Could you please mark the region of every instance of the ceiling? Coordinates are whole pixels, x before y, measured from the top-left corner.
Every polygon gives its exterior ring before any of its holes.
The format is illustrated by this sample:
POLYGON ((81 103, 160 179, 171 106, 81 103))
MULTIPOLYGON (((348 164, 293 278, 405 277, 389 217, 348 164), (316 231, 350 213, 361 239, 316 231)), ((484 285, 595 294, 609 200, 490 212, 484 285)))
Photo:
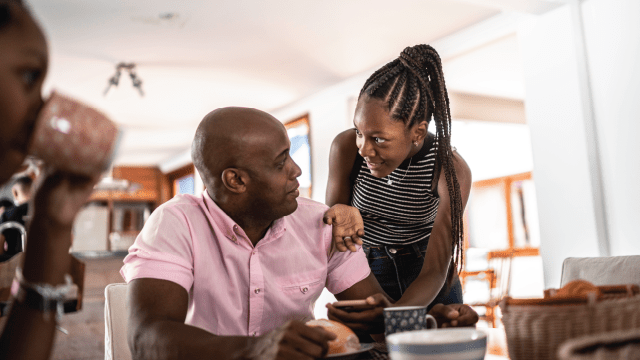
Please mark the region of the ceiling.
MULTIPOLYGON (((444 47, 444 41, 510 13, 542 13, 558 6, 558 2, 550 0, 354 0, 296 1, 274 0, 185 1, 27 0, 44 28, 50 44, 50 70, 45 86, 45 91, 55 88, 101 109, 124 128, 125 135, 116 164, 156 165, 182 152, 189 147, 197 124, 206 113, 218 107, 233 105, 255 107, 268 111, 282 107, 331 85, 375 68, 396 57, 405 45, 438 42, 444 47), (118 62, 137 63, 137 74, 143 81, 144 97, 140 96, 124 72, 118 87, 103 95, 118 62)), ((508 36, 475 51, 451 52, 450 60, 444 56, 449 88, 458 91, 511 98, 524 97, 515 36, 508 36), (478 58, 492 64, 477 72, 478 58)))

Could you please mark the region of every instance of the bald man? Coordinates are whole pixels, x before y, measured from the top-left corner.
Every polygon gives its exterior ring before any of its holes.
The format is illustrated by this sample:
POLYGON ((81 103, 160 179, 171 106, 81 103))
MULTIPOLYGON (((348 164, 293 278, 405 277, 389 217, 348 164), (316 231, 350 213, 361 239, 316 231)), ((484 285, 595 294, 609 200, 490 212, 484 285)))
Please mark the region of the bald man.
POLYGON ((325 287, 340 300, 370 298, 380 305, 375 310, 380 316, 382 307, 391 305, 369 268, 361 248, 354 252, 331 252, 332 240, 331 227, 323 223, 323 215, 328 206, 299 197, 297 176, 302 172, 289 155, 290 145, 286 130, 280 121, 260 110, 240 108, 222 108, 209 113, 198 126, 192 148, 192 157, 207 189, 202 196, 178 195, 154 211, 125 259, 121 274, 128 283, 129 345, 135 359, 224 359, 228 358, 293 359, 310 359, 323 356, 327 350, 327 342, 335 336, 319 328, 308 327, 303 323, 313 318, 313 305, 325 287))

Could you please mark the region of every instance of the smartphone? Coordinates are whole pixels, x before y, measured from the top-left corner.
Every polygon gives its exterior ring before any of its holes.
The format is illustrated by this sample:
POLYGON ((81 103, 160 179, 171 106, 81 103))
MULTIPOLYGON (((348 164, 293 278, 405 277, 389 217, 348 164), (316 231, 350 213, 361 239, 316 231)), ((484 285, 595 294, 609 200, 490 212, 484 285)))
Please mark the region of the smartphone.
POLYGON ((345 300, 343 301, 337 301, 332 304, 335 307, 348 312, 354 312, 367 310, 373 308, 373 306, 368 304, 365 300, 345 300))

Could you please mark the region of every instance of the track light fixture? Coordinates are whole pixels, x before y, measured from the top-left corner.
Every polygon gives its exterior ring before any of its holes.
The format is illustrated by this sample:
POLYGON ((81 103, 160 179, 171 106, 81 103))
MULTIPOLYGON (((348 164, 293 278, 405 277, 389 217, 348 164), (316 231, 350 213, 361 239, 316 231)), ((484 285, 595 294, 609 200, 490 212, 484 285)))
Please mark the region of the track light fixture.
POLYGON ((111 87, 117 87, 119 83, 122 71, 127 71, 132 81, 133 86, 138 90, 141 96, 144 96, 144 93, 142 89, 142 81, 137 75, 135 70, 136 64, 132 63, 125 63, 121 62, 116 65, 116 71, 114 75, 108 80, 108 84, 105 90, 103 95, 106 96, 111 87))

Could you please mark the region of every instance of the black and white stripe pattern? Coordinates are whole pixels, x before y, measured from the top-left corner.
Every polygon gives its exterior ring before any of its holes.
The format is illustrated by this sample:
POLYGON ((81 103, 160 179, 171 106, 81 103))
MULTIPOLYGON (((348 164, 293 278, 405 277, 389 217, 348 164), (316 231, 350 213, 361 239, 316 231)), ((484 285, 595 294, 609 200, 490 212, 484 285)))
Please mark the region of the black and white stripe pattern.
POLYGON ((371 246, 388 245, 407 245, 429 239, 436 215, 439 199, 436 192, 432 191, 436 159, 436 141, 430 144, 425 141, 425 145, 412 159, 406 160, 386 178, 377 178, 373 176, 363 160, 359 155, 355 165, 360 164, 358 172, 353 187, 351 205, 359 209, 364 221, 365 235, 363 239, 364 243, 371 246), (388 184, 388 179, 392 180, 392 184, 388 184))

